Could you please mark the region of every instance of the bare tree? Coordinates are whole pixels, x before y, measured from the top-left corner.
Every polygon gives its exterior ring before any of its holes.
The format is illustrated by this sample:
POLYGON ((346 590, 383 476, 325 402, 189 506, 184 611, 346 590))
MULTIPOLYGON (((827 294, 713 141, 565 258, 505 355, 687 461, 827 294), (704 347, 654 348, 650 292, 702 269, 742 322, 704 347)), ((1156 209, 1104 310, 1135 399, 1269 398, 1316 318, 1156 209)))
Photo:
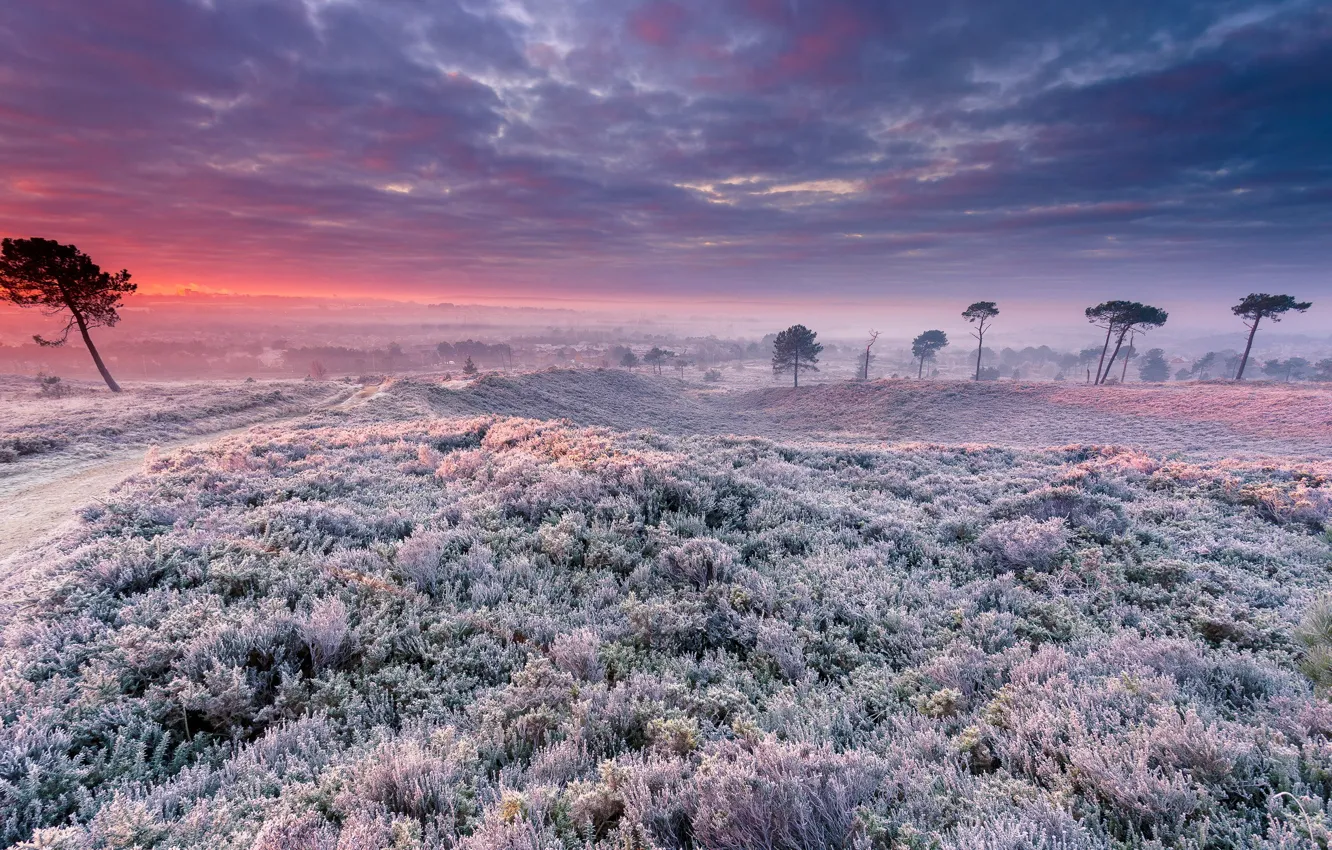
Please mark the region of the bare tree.
POLYGON ((863 353, 862 358, 862 380, 868 381, 869 368, 871 361, 871 349, 880 334, 877 330, 869 330, 870 337, 863 353))
POLYGON ((1129 337, 1129 342, 1127 347, 1124 351, 1124 355, 1121 372, 1121 384, 1125 383, 1127 370, 1130 360, 1136 357, 1138 353, 1134 344, 1137 335, 1137 331, 1131 331, 1129 337))
POLYGON ((1236 373, 1235 380, 1242 380, 1258 325, 1263 318, 1269 318, 1274 322, 1279 322, 1283 314, 1292 311, 1303 313, 1312 306, 1312 302, 1297 302, 1292 295, 1272 295, 1264 293, 1255 293, 1247 296, 1238 304, 1232 308, 1232 312, 1243 319, 1249 329, 1248 339, 1236 373))
POLYGON ((137 285, 130 282, 130 273, 124 269, 113 275, 103 271, 76 247, 41 238, 23 239, 4 238, 0 252, 0 296, 21 307, 36 306, 47 315, 69 314, 59 339, 48 340, 36 334, 33 338, 41 346, 60 346, 66 343, 71 330, 77 328, 99 372, 111 391, 119 393, 121 389, 111 375, 91 339, 89 328, 102 326, 111 327, 119 321, 118 309, 124 296, 135 293, 137 285))
POLYGON ((972 334, 978 341, 975 381, 980 381, 983 349, 983 340, 988 324, 1000 313, 995 302, 982 301, 971 304, 961 315, 970 322, 978 325, 972 334))

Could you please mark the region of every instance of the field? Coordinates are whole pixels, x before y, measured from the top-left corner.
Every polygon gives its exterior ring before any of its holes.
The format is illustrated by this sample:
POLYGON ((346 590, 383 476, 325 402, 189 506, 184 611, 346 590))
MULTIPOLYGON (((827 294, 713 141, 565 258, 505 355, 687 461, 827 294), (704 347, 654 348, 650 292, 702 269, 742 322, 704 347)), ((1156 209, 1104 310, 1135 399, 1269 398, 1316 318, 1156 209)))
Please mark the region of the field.
MULTIPOLYGON (((281 419, 184 447, 148 450, 136 474, 50 536, 35 531, 5 566, 15 578, 0 613, 0 846, 61 848, 664 847, 735 848, 1307 848, 1332 840, 1332 706, 1315 688, 1300 628, 1332 586, 1332 392, 1261 385, 1117 387, 888 381, 801 388, 716 389, 619 371, 556 371, 441 384, 425 376, 356 391, 327 384, 140 389, 183 411, 195 434, 235 429, 237 415, 281 419), (283 393, 269 408, 225 406, 228 392, 283 393)), ((102 397, 76 404, 24 396, 0 415, 0 432, 92 440, 107 420, 141 428, 102 397)), ((39 463, 86 462, 71 445, 13 459, 17 476, 39 463)))

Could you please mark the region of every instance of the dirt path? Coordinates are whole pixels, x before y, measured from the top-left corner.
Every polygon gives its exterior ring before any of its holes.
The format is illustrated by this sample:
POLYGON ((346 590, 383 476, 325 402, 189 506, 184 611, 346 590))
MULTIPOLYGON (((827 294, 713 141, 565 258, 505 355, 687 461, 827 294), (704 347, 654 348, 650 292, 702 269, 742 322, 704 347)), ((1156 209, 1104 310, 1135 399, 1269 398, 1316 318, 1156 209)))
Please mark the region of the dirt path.
POLYGON ((278 420, 270 420, 242 427, 194 435, 177 440, 116 451, 98 459, 73 461, 54 470, 34 470, 0 485, 0 500, 5 506, 0 512, 0 583, 13 571, 12 555, 76 521, 76 511, 81 507, 106 496, 115 485, 142 469, 145 458, 152 448, 165 452, 184 447, 207 444, 225 436, 246 432, 254 427, 278 420))
POLYGON ((205 445, 227 436, 244 433, 255 427, 298 418, 323 409, 341 408, 363 401, 368 392, 363 390, 350 396, 340 393, 309 412, 282 415, 237 427, 181 437, 177 439, 113 451, 101 457, 72 459, 52 465, 43 464, 12 477, 0 480, 0 599, 22 572, 14 556, 76 522, 78 509, 107 495, 119 483, 142 469, 145 458, 151 449, 166 452, 185 447, 205 445))

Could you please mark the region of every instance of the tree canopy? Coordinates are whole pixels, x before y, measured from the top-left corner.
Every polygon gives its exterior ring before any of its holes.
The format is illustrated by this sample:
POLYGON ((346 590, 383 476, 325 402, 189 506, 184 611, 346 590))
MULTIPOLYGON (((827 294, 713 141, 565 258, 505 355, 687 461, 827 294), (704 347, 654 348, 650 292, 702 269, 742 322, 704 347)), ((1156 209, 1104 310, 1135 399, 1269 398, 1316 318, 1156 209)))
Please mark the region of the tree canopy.
POLYGON ((655 373, 660 374, 662 365, 675 356, 673 351, 654 346, 642 357, 643 362, 653 367, 655 373))
POLYGON ((1148 351, 1138 368, 1139 376, 1144 382, 1165 382, 1169 377, 1169 364, 1165 359, 1163 349, 1153 348, 1148 351))
POLYGON ((935 329, 926 331, 917 336, 912 343, 912 354, 919 361, 918 378, 922 377, 924 362, 934 359, 939 351, 950 343, 944 331, 935 329))
POLYGON ((1302 313, 1306 311, 1312 306, 1312 302, 1299 302, 1292 296, 1284 294, 1251 293, 1232 308, 1232 312, 1244 320, 1249 330, 1245 351, 1241 357, 1235 379, 1242 380, 1252 347, 1255 334, 1261 319, 1268 318, 1275 322, 1279 322, 1284 314, 1292 311, 1302 313))
POLYGON ((793 385, 798 387, 800 371, 818 371, 816 364, 824 346, 816 341, 817 333, 800 324, 796 324, 777 334, 773 344, 772 364, 774 373, 779 373, 789 370, 793 373, 793 385))
POLYGON ((1133 301, 1115 300, 1101 303, 1084 311, 1089 322, 1107 330, 1094 383, 1101 384, 1105 382, 1116 359, 1124 346, 1125 339, 1131 334, 1141 333, 1148 329, 1165 325, 1169 313, 1156 307, 1133 301), (1106 355, 1113 337, 1115 341, 1115 347, 1107 362, 1106 355))
POLYGON ((85 254, 73 246, 42 238, 20 239, 5 238, 0 245, 0 296, 19 307, 37 307, 47 316, 69 313, 58 338, 46 339, 39 335, 32 337, 39 345, 58 346, 65 344, 71 331, 77 328, 104 381, 113 392, 122 391, 109 372, 92 342, 89 329, 95 327, 112 327, 120 320, 118 310, 124 297, 135 292, 138 286, 130 281, 130 273, 125 270, 112 274, 104 271, 85 254))

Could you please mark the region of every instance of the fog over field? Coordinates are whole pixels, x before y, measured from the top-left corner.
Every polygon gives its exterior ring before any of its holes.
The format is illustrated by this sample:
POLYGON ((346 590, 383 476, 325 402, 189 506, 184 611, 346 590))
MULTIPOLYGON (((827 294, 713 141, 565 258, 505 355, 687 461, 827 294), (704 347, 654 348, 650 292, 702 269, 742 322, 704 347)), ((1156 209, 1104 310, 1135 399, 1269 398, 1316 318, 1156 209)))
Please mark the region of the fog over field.
POLYGON ((0 3, 0 850, 1332 850, 1332 15, 1324 0, 33 0, 0 3))

